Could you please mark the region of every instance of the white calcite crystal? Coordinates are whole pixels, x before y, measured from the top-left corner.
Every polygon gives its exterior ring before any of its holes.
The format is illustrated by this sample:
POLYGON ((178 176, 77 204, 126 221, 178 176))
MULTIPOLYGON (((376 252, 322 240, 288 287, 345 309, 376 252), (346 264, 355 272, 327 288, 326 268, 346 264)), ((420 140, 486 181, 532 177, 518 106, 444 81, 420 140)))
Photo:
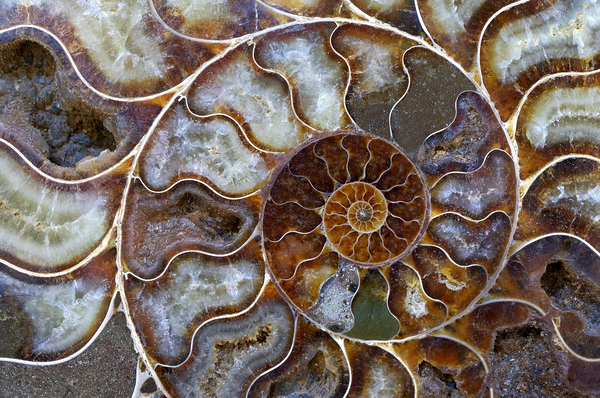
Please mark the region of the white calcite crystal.
POLYGON ((32 326, 33 332, 32 341, 32 350, 35 355, 59 353, 79 344, 90 333, 99 318, 107 300, 109 300, 113 293, 109 283, 97 279, 89 278, 73 279, 57 284, 42 285, 31 283, 0 273, 0 290, 3 298, 10 298, 19 303, 19 308, 28 319, 32 326))
POLYGON ((404 307, 407 312, 411 315, 416 318, 420 318, 424 316, 428 315, 427 303, 424 298, 424 294, 421 289, 419 283, 412 284, 406 283, 407 290, 404 302, 404 307))
MULTIPOLYGON (((402 84, 406 79, 405 74, 401 66, 401 62, 400 58, 402 54, 397 45, 391 45, 386 42, 383 43, 356 35, 346 35, 341 38, 340 42, 345 46, 353 50, 353 54, 349 57, 350 61, 355 59, 360 60, 361 66, 361 71, 352 79, 356 79, 356 95, 387 90, 402 84)), ((401 40, 400 35, 395 40, 401 40)))
POLYGON ((68 184, 49 183, 44 181, 10 156, 7 152, 0 150, 0 250, 13 257, 34 267, 51 269, 82 258, 96 246, 109 228, 108 198, 101 192, 91 190, 87 191, 68 184))
POLYGON ((368 380, 370 381, 365 392, 365 396, 383 398, 392 398, 397 397, 404 381, 401 379, 399 370, 406 372, 399 360, 395 367, 390 367, 392 361, 379 361, 375 360, 371 362, 368 372, 368 380))
POLYGON ((292 149, 301 143, 304 137, 303 127, 296 117, 292 108, 291 94, 287 85, 282 78, 273 73, 269 73, 258 68, 252 59, 252 46, 235 49, 225 60, 221 61, 224 65, 215 65, 220 69, 216 72, 209 68, 203 73, 210 76, 190 92, 188 99, 191 110, 205 116, 216 113, 236 114, 242 122, 247 123, 249 138, 263 148, 279 151, 292 149))
POLYGON ((264 274, 263 267, 257 262, 250 259, 237 258, 221 264, 216 258, 195 253, 188 253, 174 259, 162 281, 156 287, 139 290, 135 297, 135 307, 140 309, 151 324, 155 350, 164 358, 176 357, 189 350, 189 331, 191 323, 197 318, 201 319, 216 311, 241 310, 241 305, 251 302, 259 292, 263 284, 264 274))
POLYGON ((194 338, 193 356, 181 367, 170 370, 166 375, 167 379, 176 379, 175 392, 178 396, 193 397, 204 397, 208 396, 229 397, 243 396, 255 376, 266 366, 273 366, 287 355, 292 345, 294 333, 294 319, 290 309, 282 300, 267 302, 261 302, 248 313, 237 318, 215 321, 200 329, 194 338))
POLYGON ((594 88, 577 87, 575 88, 552 88, 543 92, 540 96, 531 101, 525 102, 529 106, 523 131, 533 147, 538 149, 555 144, 577 142, 589 142, 599 145, 600 139, 598 132, 600 125, 600 89, 594 88))
POLYGON ((425 2, 431 12, 429 16, 435 23, 439 29, 449 36, 455 38, 466 33, 466 26, 472 17, 487 0, 468 0, 464 1, 442 0, 429 0, 425 2))
POLYGON ((554 59, 589 58, 596 56, 600 51, 600 37, 597 33, 600 28, 600 8, 595 0, 576 0, 574 1, 558 1, 552 6, 534 15, 516 20, 503 25, 493 46, 492 63, 493 71, 500 81, 507 83, 515 81, 519 75, 532 66, 554 59))
POLYGON ((287 78, 298 93, 300 108, 310 126, 320 130, 333 130, 341 128, 346 114, 342 95, 347 84, 346 64, 339 62, 341 60, 327 52, 325 36, 317 32, 311 32, 300 37, 292 37, 284 39, 271 40, 267 37, 265 43, 261 43, 262 47, 257 60, 260 66, 277 71, 287 78))
POLYGON ((430 223, 428 233, 434 235, 442 248, 450 251, 449 256, 456 263, 464 266, 482 262, 494 262, 503 254, 501 250, 505 235, 509 229, 510 220, 506 213, 500 212, 494 212, 484 220, 475 222, 466 219, 462 217, 446 214, 433 219, 430 223))
POLYGON ((141 177, 151 188, 164 191, 176 182, 181 174, 202 177, 226 194, 237 196, 258 190, 265 183, 269 175, 269 170, 263 158, 255 151, 244 145, 238 127, 232 120, 222 116, 203 118, 192 115, 182 101, 175 104, 163 117, 159 126, 153 133, 155 137, 143 157, 141 177))
POLYGON ((176 8, 181 14, 185 16, 183 27, 194 27, 203 24, 218 22, 238 23, 236 20, 237 15, 230 11, 235 7, 236 0, 167 0, 166 4, 170 7, 176 8))
POLYGON ((436 183, 431 192, 431 201, 446 209, 453 210, 473 219, 482 219, 505 203, 510 201, 511 194, 515 196, 514 185, 514 176, 506 172, 512 168, 512 161, 507 153, 500 151, 494 151, 487 156, 485 163, 479 169, 470 173, 452 173, 445 176, 436 183))
POLYGON ((600 184, 592 179, 585 178, 582 178, 571 181, 563 181, 561 185, 557 185, 546 191, 542 198, 543 207, 557 207, 569 209, 575 213, 592 220, 596 223, 600 221, 600 184))

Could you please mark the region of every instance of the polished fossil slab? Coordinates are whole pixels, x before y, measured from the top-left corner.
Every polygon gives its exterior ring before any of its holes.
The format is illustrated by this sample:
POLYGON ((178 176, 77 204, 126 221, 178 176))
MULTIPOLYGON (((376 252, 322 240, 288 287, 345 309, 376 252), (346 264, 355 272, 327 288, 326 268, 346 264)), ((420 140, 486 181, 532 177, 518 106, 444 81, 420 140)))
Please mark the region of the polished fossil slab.
MULTIPOLYGON (((0 306, 0 328, 8 336, 0 345, 3 369, 25 365, 74 366, 100 341, 108 347, 118 343, 102 339, 118 318, 129 330, 119 343, 135 347, 122 371, 131 379, 124 390, 136 397, 182 396, 251 397, 278 396, 350 397, 519 396, 594 396, 600 394, 600 291, 597 69, 599 7, 595 2, 489 1, 291 1, 283 0, 229 1, 179 0, 62 2, 13 0, 0 4, 0 306)), ((106 396, 115 390, 108 386, 93 393, 73 385, 66 395, 106 396)), ((0 375, 0 395, 14 386, 0 375)))

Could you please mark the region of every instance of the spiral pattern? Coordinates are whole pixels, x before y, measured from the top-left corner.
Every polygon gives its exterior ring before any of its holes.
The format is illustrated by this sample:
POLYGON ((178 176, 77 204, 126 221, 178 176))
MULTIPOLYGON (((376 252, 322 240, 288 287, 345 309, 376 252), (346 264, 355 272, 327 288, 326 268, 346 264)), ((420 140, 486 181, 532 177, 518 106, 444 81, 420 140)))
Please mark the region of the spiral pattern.
MULTIPOLYGON (((586 0, 525 1, 355 0, 122 0, 0 1, 0 331, 0 374, 11 375, 24 369, 27 381, 45 379, 54 370, 59 377, 50 386, 54 395, 162 397, 438 397, 600 396, 600 111, 600 39, 600 5, 586 0), (75 377, 102 377, 102 382, 64 379, 76 366, 95 361, 94 371, 75 372, 75 377), (15 362, 56 366, 29 368, 15 362)), ((0 383, 0 396, 36 396, 41 389, 8 375, 0 383)))
MULTIPOLYGON (((324 215, 324 223, 327 235, 330 240, 333 238, 338 243, 334 243, 339 252, 341 244, 341 240, 345 238, 350 231, 353 230, 358 233, 372 233, 378 230, 383 224, 388 216, 388 212, 386 200, 382 192, 372 185, 359 182, 343 185, 345 186, 337 189, 331 196, 326 205, 324 215)), ((356 243, 357 239, 352 239, 350 246, 356 243)))
MULTIPOLYGON (((489 279, 497 270, 502 253, 508 242, 489 234, 510 228, 510 218, 497 210, 513 201, 514 197, 489 198, 475 221, 467 220, 474 212, 473 196, 485 198, 489 187, 465 185, 464 176, 448 174, 429 189, 425 181, 428 176, 433 182, 440 171, 429 168, 428 145, 445 146, 454 139, 450 128, 442 135, 431 137, 432 144, 425 143, 420 162, 427 168, 424 174, 395 143, 357 131, 336 133, 309 141, 292 154, 273 178, 263 210, 262 221, 263 245, 269 270, 279 291, 312 321, 326 329, 364 340, 384 340, 409 336, 434 327, 459 315, 485 290, 489 279), (448 186, 462 183, 464 192, 457 197, 447 198, 448 186), (414 288, 414 280, 422 279, 423 291, 414 288), (414 318, 420 318, 421 328, 414 328, 414 318), (437 217, 429 221, 432 205, 437 217), (363 305, 369 315, 365 319, 363 305)), ((490 159, 485 161, 477 156, 464 166, 464 157, 447 158, 448 167, 480 170, 469 175, 479 179, 478 174, 499 175, 498 183, 504 185, 514 177, 500 175, 507 171, 507 152, 489 152, 493 144, 483 142, 490 159)), ((460 104, 477 104, 478 97, 472 94, 463 96, 460 104)), ((484 116, 487 109, 478 104, 473 110, 484 116)), ((463 129, 463 136, 471 133, 463 129)), ((494 142, 494 136, 485 138, 494 142)))
MULTIPOLYGON (((297 234, 304 234, 303 239, 313 241, 324 235, 327 241, 323 245, 311 248, 321 255, 333 250, 347 259, 364 265, 377 266, 401 257, 414 246, 425 226, 428 205, 427 192, 415 166, 396 146, 383 140, 359 133, 349 134, 344 133, 321 139, 306 146, 293 156, 275 180, 270 190, 271 198, 266 202, 263 223, 268 258, 276 258, 278 254, 270 253, 273 243, 278 244, 297 238, 297 234), (307 191, 298 196, 290 186, 300 181, 307 182, 307 191), (301 205, 309 202, 309 197, 323 205, 307 209, 301 205), (285 228, 274 220, 291 220, 285 228), (293 217, 286 212, 294 212, 293 217), (333 157, 334 153, 343 156, 333 157)), ((297 256, 310 260, 310 254, 298 252, 297 256)), ((281 272, 282 265, 274 264, 271 269, 281 272)), ((292 267, 299 264, 286 264, 292 267)))

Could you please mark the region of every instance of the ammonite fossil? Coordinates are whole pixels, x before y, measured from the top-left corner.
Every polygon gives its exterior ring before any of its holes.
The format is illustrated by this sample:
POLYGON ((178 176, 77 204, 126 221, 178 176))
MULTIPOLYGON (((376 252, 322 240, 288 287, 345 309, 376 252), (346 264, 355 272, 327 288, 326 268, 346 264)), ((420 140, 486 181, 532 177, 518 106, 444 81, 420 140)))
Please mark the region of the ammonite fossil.
POLYGON ((331 0, 299 1, 258 0, 38 1, 13 0, 0 3, 0 300, 0 396, 179 397, 600 397, 600 80, 598 76, 600 4, 581 1, 479 1, 471 2, 331 0))

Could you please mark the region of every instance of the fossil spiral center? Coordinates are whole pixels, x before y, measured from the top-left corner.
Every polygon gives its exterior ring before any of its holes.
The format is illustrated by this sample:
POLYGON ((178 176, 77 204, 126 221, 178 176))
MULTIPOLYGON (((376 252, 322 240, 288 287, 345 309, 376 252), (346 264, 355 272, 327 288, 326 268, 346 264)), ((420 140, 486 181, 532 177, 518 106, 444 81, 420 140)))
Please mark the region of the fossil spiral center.
POLYGON ((360 182, 355 182, 341 186, 335 191, 329 199, 325 208, 323 219, 326 233, 330 241, 340 241, 339 234, 343 233, 343 229, 337 227, 345 224, 351 226, 353 230, 362 233, 370 233, 378 230, 383 224, 387 216, 387 206, 385 198, 382 192, 371 184, 360 182))
MULTIPOLYGON (((395 143, 357 131, 336 134, 317 139, 300 148, 281 169, 273 181, 262 213, 263 246, 268 268, 281 294, 286 296, 296 307, 312 321, 338 333, 354 330, 352 336, 362 338, 368 336, 357 331, 370 315, 353 316, 354 294, 367 295, 371 307, 373 296, 388 311, 385 303, 387 284, 381 270, 391 265, 411 252, 419 243, 429 222, 429 195, 420 171, 395 143), (362 293, 356 293, 361 285, 362 293)), ((384 319, 391 320, 393 335, 397 333, 398 321, 386 315, 384 319)))
MULTIPOLYGON (((356 206, 358 207, 362 207, 356 211, 356 218, 357 218, 359 222, 366 222, 371 220, 373 214, 372 210, 369 205, 369 207, 356 206)), ((360 204, 363 205, 363 203, 360 204)))

